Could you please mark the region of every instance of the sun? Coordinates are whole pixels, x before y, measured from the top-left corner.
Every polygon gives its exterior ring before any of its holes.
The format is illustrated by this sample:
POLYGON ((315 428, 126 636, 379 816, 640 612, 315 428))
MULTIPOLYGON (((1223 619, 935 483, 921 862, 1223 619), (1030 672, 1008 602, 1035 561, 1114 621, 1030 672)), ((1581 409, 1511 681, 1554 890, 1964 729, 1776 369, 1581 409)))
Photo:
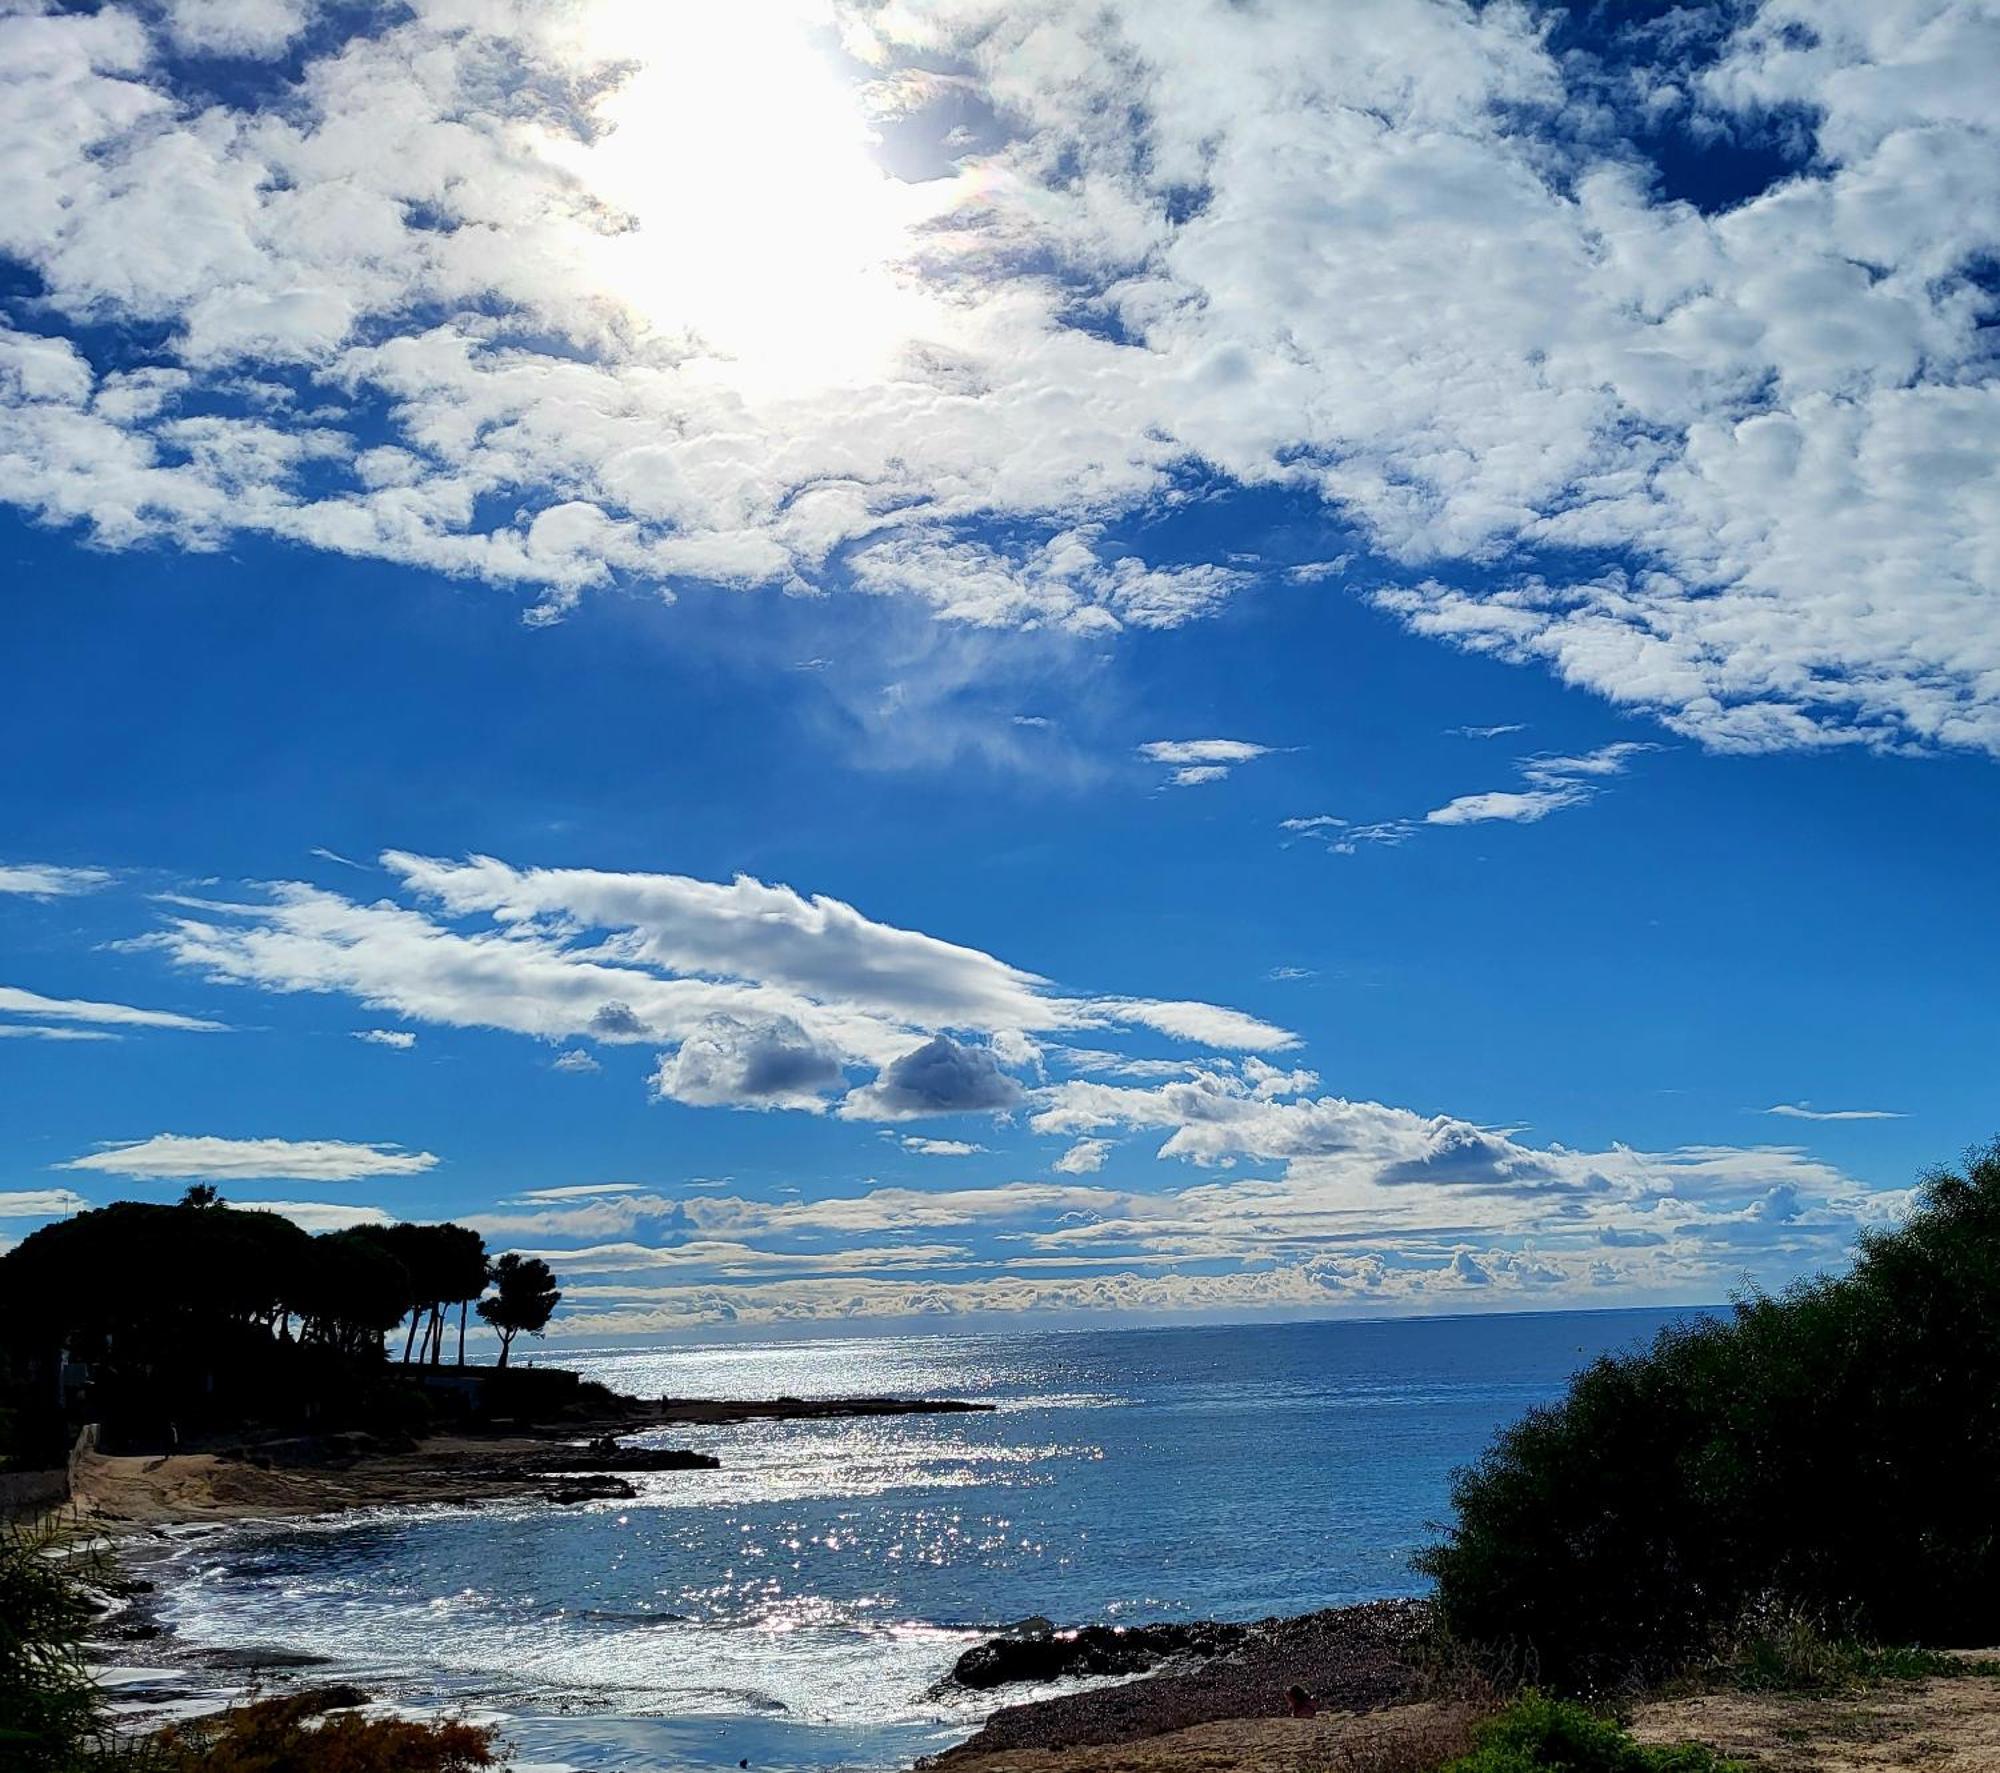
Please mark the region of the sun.
POLYGON ((598 137, 563 156, 587 189, 630 224, 595 243, 591 281, 658 333, 687 336, 729 381, 750 391, 781 392, 871 379, 934 317, 933 305, 900 266, 916 224, 948 203, 951 180, 913 183, 892 177, 878 162, 860 80, 843 67, 827 0, 608 0, 591 14, 590 48, 633 69, 597 106, 598 137))

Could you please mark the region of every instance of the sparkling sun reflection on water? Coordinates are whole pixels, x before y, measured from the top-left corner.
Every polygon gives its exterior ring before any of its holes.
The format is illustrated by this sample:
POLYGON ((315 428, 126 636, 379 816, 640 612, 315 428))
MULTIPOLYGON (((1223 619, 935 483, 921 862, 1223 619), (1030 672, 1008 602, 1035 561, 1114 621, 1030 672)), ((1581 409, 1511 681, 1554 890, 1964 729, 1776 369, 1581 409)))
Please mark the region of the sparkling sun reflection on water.
POLYGON ((720 1471, 641 1475, 637 1500, 584 1507, 419 1511, 191 1539, 166 1582, 163 1616, 187 1642, 240 1649, 271 1644, 330 1658, 337 1672, 404 1704, 490 1708, 531 1761, 595 1768, 635 1765, 890 1766, 936 1748, 976 1724, 986 1699, 932 1691, 960 1649, 997 1626, 1034 1612, 1065 1622, 1291 1612, 1412 1588, 1406 1556, 1443 1509, 1446 1478, 1499 1424, 1551 1395, 1582 1356, 1650 1331, 1658 1314, 1592 1314, 1567 1318, 809 1343, 565 1354, 564 1360, 627 1392, 684 1396, 933 1395, 993 1401, 994 1414, 747 1423, 648 1435, 717 1453, 720 1471))

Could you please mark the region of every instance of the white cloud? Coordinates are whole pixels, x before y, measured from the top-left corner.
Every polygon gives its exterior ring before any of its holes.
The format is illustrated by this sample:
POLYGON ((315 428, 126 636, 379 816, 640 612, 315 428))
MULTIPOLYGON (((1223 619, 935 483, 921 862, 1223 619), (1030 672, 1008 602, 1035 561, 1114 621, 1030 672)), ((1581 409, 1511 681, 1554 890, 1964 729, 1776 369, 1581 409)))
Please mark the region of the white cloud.
POLYGON ((225 1183, 243 1180, 282 1179, 327 1182, 348 1182, 378 1177, 421 1174, 434 1168, 439 1160, 429 1152, 407 1150, 396 1145, 328 1140, 239 1139, 161 1133, 147 1139, 107 1145, 56 1167, 145 1180, 201 1179, 225 1183))
MULTIPOLYGON (((1035 1032, 1142 1027, 1209 1047, 1275 1051, 1296 1043, 1291 1033, 1242 1012, 1199 1002, 1063 995, 1042 978, 975 949, 872 921, 847 904, 740 877, 725 886, 676 875, 516 869, 487 857, 456 864, 391 851, 382 864, 437 909, 356 901, 301 883, 273 886, 266 902, 176 901, 166 929, 130 943, 218 981, 288 992, 336 992, 411 1022, 501 1029, 542 1039, 656 1044, 667 1050, 653 1076, 657 1093, 686 1103, 814 1109, 836 1094, 848 1066, 886 1072, 936 1034, 985 1036, 968 1046, 1001 1072, 1036 1064, 1035 1032)), ((869 1087, 847 1095, 845 1114, 898 1101, 891 1118, 907 1113, 914 1095, 869 1087)), ((989 1078, 979 1099, 1004 1107, 1008 1087, 989 1078)))
POLYGON ((369 1029, 353 1032, 353 1038, 368 1043, 406 1051, 414 1047, 417 1038, 413 1032, 404 1030, 369 1029))
MULTIPOLYGON (((1562 810, 1586 804, 1597 796, 1604 779, 1624 773, 1631 759, 1661 748, 1649 742, 1619 740, 1586 753, 1571 755, 1542 754, 1519 759, 1516 768, 1529 785, 1525 789, 1484 791, 1461 795, 1425 814, 1422 820, 1396 819, 1360 825, 1329 814, 1283 820, 1283 830, 1322 842, 1335 854, 1355 854, 1363 844, 1398 846, 1410 840, 1424 825, 1448 827, 1493 822, 1533 823, 1562 810)), ((1475 729, 1483 733, 1518 729, 1475 729)))
POLYGON ((560 1072, 574 1074, 595 1072, 601 1069, 600 1063, 586 1050, 577 1048, 564 1051, 550 1062, 550 1069, 560 1072))
POLYGON ((524 1191, 518 1199, 531 1202, 558 1202, 573 1199, 588 1198, 645 1192, 645 1185, 633 1182, 613 1182, 564 1185, 524 1191))
POLYGON ((105 1030, 26 1024, 0 1024, 0 1038, 23 1038, 62 1042, 98 1042, 120 1040, 122 1036, 105 1030))
POLYGON ((222 1031, 224 1024, 172 1012, 143 1009, 120 1004, 70 999, 54 999, 20 988, 0 986, 0 1013, 34 1016, 57 1021, 78 1022, 109 1027, 126 1027, 203 1032, 222 1031))
POLYGON ((377 1226, 395 1223, 395 1216, 376 1206, 294 1201, 232 1200, 228 1204, 241 1210, 269 1212, 289 1220, 311 1233, 347 1230, 362 1226, 377 1226))
POLYGON ((962 1157, 980 1154, 986 1150, 985 1146, 967 1141, 932 1138, 914 1135, 902 1135, 898 1141, 902 1148, 917 1155, 944 1157, 962 1157))
POLYGON ((1533 823, 1553 812, 1581 804, 1590 797, 1587 790, 1578 784, 1564 787, 1523 791, 1488 791, 1458 797, 1426 814, 1424 822, 1435 825, 1457 825, 1498 821, 1533 823))
POLYGON ((84 894, 99 890, 111 883, 113 876, 106 870, 95 868, 64 867, 42 864, 0 864, 0 895, 19 895, 43 899, 84 894))
POLYGON ((618 578, 860 590, 913 598, 952 622, 1100 633, 1196 620, 1244 594, 1242 568, 1149 559, 1117 537, 1120 520, 1249 487, 1318 500, 1372 549, 1379 602, 1424 634, 1529 662, 1719 747, 1920 741, 2000 748, 2000 647, 1990 615, 1999 421, 1982 276, 2000 238, 1987 103, 2000 29, 1981 0, 1763 0, 1712 56, 1689 37, 1649 71, 1655 127, 1756 138, 1774 106, 1796 112, 1810 151, 1772 188, 1710 214, 1665 192, 1586 54, 1558 54, 1531 7, 1066 4, 931 0, 872 10, 817 0, 787 10, 421 6, 341 24, 282 86, 219 91, 159 51, 275 55, 298 44, 307 0, 174 0, 157 33, 121 6, 0 18, 0 150, 13 176, 0 244, 39 280, 31 331, 0 332, 0 483, 16 504, 114 545, 220 546, 243 532, 540 590, 551 610, 618 578), (886 175, 867 144, 884 99, 938 154, 934 178, 886 175), (1006 140, 966 152, 922 108, 945 89, 1006 119, 1006 140), (857 56, 846 69, 813 59, 807 31, 832 25, 857 56), (149 362, 105 350, 116 322, 145 327, 149 362), (700 154, 702 179, 657 177, 700 154), (56 333, 89 325, 92 358, 56 333))
POLYGON ((1868 1121, 1906 1118, 1900 1111, 1850 1109, 1842 1110, 1817 1110, 1804 1103, 1775 1105, 1762 1111, 1769 1115, 1815 1121, 1868 1121))
POLYGON ((851 1092, 841 1106, 842 1118, 891 1120, 960 1113, 986 1113, 1011 1109, 1023 1098, 1020 1083, 1005 1071, 989 1046, 960 1043, 940 1033, 886 1065, 873 1083, 851 1092))
POLYGON ((1063 1174, 1090 1174, 1101 1170, 1112 1147, 1109 1140, 1086 1138, 1077 1141, 1053 1162, 1052 1169, 1063 1174))
POLYGON ((663 1058, 654 1079, 659 1095, 693 1105, 819 1110, 825 1106, 826 1094, 844 1082, 840 1056, 832 1047, 816 1040, 792 1017, 777 1015, 750 1020, 733 1016, 711 1015, 688 1034, 676 1051, 663 1058))
POLYGON ((1225 779, 1235 766, 1271 754, 1272 747, 1228 738, 1147 742, 1138 748, 1140 754, 1152 762, 1173 766, 1169 784, 1178 787, 1205 785, 1225 779))
POLYGON ((87 1209, 90 1204, 83 1197, 67 1189, 45 1189, 20 1191, 0 1191, 0 1218, 56 1218, 87 1209))

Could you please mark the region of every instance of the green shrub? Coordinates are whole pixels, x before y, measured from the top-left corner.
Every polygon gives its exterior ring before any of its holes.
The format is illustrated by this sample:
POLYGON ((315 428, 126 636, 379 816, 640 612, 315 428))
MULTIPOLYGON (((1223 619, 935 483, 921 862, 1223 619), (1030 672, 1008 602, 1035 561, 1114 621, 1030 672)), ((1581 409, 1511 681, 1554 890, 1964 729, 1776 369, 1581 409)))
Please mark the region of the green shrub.
POLYGON ((1476 1728, 1474 1751, 1450 1763, 1439 1773, 1745 1773, 1741 1763, 1726 1760, 1693 1743, 1660 1748, 1639 1745, 1620 1725, 1577 1705, 1531 1692, 1476 1728))
POLYGON ((1711 1655, 1748 1609, 1768 1595, 1880 1641, 1993 1642, 2000 1634, 2000 1143, 1970 1155, 1965 1173, 1935 1172, 1924 1180, 1917 1209, 1899 1230, 1865 1236, 1852 1273, 1741 1301, 1731 1317, 1670 1327, 1645 1354, 1600 1360, 1576 1378, 1561 1403, 1526 1416, 1453 1483, 1454 1523, 1417 1563, 1434 1581, 1444 1622, 1464 1639, 1498 1648, 1567 1689, 1661 1675, 1711 1655))
POLYGON ((66 1559, 66 1529, 52 1519, 39 1524, 0 1524, 0 1773, 66 1773, 99 1735, 100 1696, 84 1660, 82 1646, 94 1612, 76 1565, 66 1559))

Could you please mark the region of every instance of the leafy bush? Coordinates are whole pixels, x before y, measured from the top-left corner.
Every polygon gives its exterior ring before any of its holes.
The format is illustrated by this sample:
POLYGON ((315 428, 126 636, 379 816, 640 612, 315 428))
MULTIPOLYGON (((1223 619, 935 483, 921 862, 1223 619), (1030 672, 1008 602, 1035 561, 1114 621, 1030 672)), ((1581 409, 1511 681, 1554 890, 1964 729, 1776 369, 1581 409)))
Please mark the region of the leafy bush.
POLYGON ((94 1611, 75 1567, 64 1561, 66 1535, 62 1524, 50 1521, 35 1525, 0 1524, 0 1773, 64 1773, 96 1738, 99 1728, 99 1696, 83 1658, 82 1643, 94 1611))
POLYGON ((1646 1353, 1600 1360, 1576 1378, 1563 1402, 1524 1417, 1453 1484, 1454 1524, 1417 1562, 1435 1581, 1443 1620, 1465 1640, 1508 1649, 1555 1684, 1572 1687, 1665 1674, 1713 1651, 1765 1596, 1889 1641, 1991 1642, 2000 1636, 2000 1142, 1970 1155, 1964 1174, 1940 1171, 1925 1177, 1915 1211, 1899 1230, 1865 1235, 1852 1273, 1742 1300, 1731 1317, 1670 1327, 1646 1353))
POLYGON ((1687 1744, 1665 1747, 1642 1746, 1614 1722, 1571 1703, 1530 1692, 1495 1717, 1475 1727, 1473 1751, 1442 1768, 1439 1773, 1746 1773, 1741 1763, 1725 1760, 1702 1746, 1687 1744))
POLYGON ((1711 1664, 1695 1672, 1704 1684, 1721 1684, 1755 1692, 1844 1692, 1886 1681, 2000 1674, 2000 1662, 1911 1646, 1882 1646, 1863 1641, 1791 1605, 1769 1599, 1751 1609, 1721 1646, 1711 1664))
POLYGON ((145 1773, 469 1773, 496 1766, 495 1731, 453 1719, 426 1723, 340 1711, 327 1716, 327 1697, 309 1693, 248 1704, 170 1727, 157 1733, 138 1752, 145 1773))

